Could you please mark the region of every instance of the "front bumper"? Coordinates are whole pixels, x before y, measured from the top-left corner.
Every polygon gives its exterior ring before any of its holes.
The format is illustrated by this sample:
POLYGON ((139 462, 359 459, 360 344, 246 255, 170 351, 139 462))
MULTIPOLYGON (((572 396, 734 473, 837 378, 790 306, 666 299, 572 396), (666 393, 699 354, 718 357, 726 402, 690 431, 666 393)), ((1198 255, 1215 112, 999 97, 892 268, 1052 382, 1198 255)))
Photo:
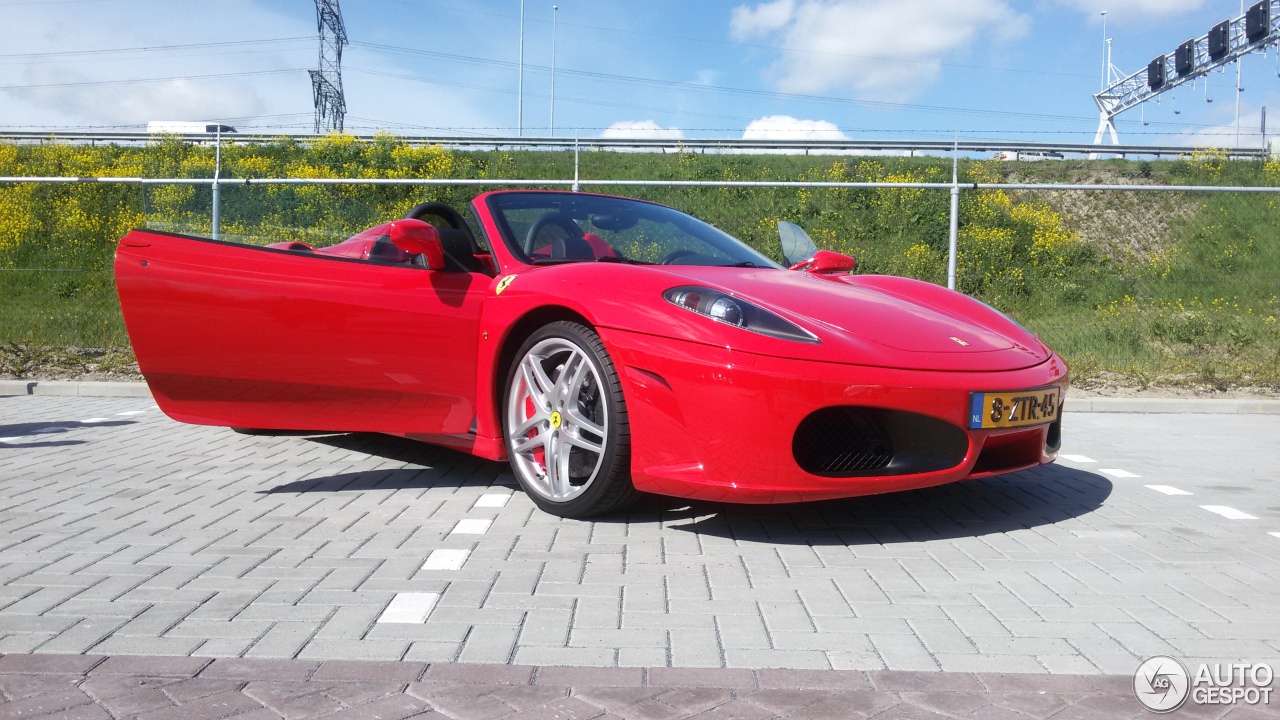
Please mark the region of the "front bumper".
POLYGON ((785 503, 858 496, 920 488, 1015 471, 1054 461, 1060 424, 1001 430, 969 430, 966 423, 970 392, 1012 391, 1057 385, 1066 391, 1067 367, 1057 356, 1032 368, 1000 372, 941 372, 888 369, 775 358, 602 327, 601 335, 621 376, 632 436, 632 478, 638 490, 672 496, 741 503, 785 503), (829 477, 804 472, 794 457, 792 443, 798 425, 814 411, 839 405, 904 411, 939 419, 963 431, 969 445, 961 461, 944 469, 912 474, 829 477))

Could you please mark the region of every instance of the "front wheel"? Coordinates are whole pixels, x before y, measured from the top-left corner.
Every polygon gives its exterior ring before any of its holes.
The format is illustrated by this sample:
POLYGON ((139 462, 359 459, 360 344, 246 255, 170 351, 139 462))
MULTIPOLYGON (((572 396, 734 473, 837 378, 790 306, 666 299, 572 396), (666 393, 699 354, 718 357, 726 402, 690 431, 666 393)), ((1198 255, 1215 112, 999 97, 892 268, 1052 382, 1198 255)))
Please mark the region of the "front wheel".
POLYGON ((630 441, 626 407, 617 373, 597 333, 580 323, 561 321, 544 326, 527 339, 518 352, 505 386, 504 438, 515 477, 529 496, 544 511, 564 517, 585 517, 617 510, 633 501, 637 494, 629 478, 630 441))

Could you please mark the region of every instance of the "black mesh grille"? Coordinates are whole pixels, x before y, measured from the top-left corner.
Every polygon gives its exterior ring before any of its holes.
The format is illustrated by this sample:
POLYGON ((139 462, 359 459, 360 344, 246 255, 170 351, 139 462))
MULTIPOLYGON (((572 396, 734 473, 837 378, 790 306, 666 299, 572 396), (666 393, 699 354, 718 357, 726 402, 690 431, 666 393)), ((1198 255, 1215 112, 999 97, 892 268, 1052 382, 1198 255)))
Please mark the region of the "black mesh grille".
POLYGON ((800 467, 808 473, 823 476, 840 476, 856 474, 887 467, 893 459, 894 452, 893 443, 889 435, 871 412, 863 408, 835 407, 816 411, 799 424, 793 440, 793 454, 800 467))

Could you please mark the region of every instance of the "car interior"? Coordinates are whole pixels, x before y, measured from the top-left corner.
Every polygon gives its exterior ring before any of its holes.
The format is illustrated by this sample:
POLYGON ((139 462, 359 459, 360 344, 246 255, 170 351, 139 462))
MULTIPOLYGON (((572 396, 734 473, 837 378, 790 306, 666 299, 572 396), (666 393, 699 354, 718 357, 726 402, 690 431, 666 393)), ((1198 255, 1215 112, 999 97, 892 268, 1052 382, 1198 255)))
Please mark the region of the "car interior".
MULTIPOLYGON (((491 255, 478 244, 470 226, 456 209, 444 203, 428 202, 417 206, 405 216, 409 219, 420 219, 436 227, 449 271, 480 273, 494 277, 498 272, 491 255)), ((370 231, 366 230, 337 246, 318 250, 309 244, 297 241, 271 244, 269 248, 306 253, 320 253, 384 264, 420 264, 420 258, 404 251, 392 243, 389 234, 380 234, 365 252, 359 243, 348 252, 343 252, 341 246, 355 240, 365 240, 370 231)))

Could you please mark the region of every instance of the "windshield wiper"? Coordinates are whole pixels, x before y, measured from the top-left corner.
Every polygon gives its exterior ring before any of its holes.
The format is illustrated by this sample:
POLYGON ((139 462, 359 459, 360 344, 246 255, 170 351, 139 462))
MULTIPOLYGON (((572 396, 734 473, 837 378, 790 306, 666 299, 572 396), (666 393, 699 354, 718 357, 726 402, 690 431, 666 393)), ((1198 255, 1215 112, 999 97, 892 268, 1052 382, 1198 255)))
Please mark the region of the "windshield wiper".
POLYGON ((725 266, 723 267, 746 268, 760 268, 761 266, 751 261, 744 261, 733 264, 725 266))
POLYGON ((654 265, 656 263, 618 256, 603 256, 595 259, 596 262, 608 262, 629 264, 638 265, 654 265))
POLYGON ((550 265, 583 262, 587 262, 587 258, 535 258, 530 261, 534 265, 550 265))

